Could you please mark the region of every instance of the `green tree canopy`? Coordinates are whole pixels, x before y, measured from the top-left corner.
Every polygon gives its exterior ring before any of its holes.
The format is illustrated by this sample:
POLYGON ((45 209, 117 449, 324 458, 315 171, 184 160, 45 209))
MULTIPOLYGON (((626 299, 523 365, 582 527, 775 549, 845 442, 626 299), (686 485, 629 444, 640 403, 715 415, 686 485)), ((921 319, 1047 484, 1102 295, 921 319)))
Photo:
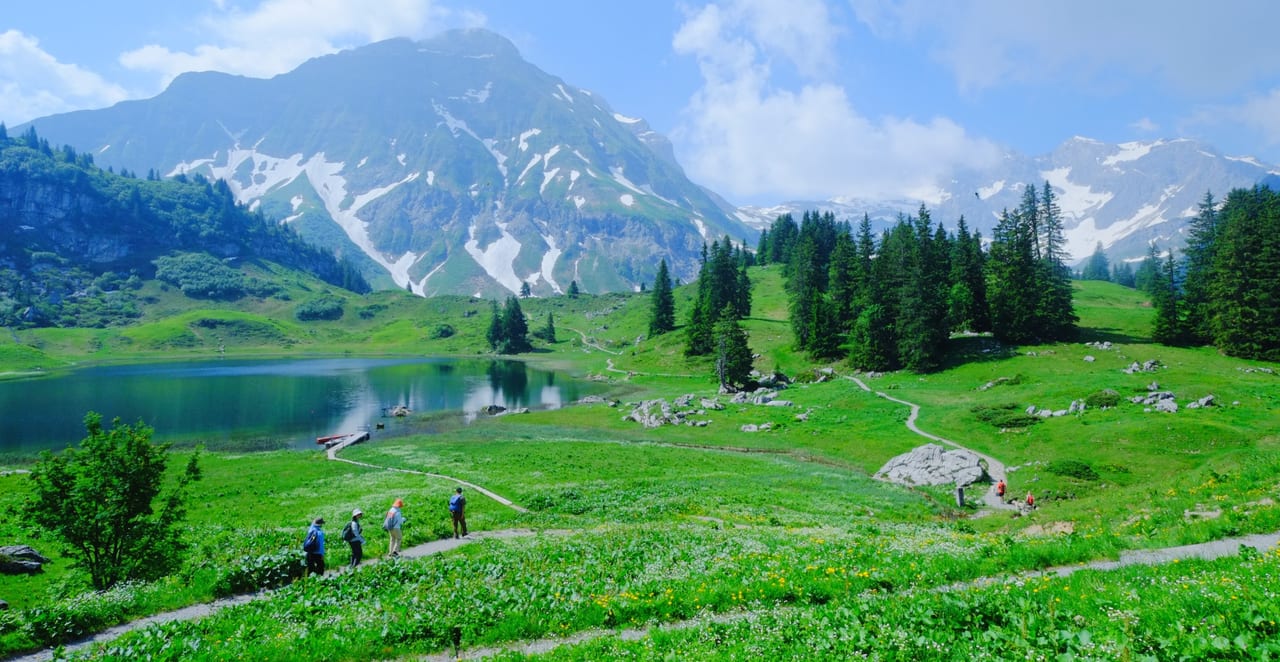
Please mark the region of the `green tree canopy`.
POLYGON ((70 448, 57 456, 46 450, 32 471, 33 493, 24 507, 30 520, 62 542, 77 565, 87 571, 95 589, 104 589, 126 580, 153 580, 177 569, 186 548, 179 526, 186 514, 185 500, 188 483, 199 478, 198 453, 194 454, 166 496, 160 496, 167 466, 169 444, 152 444, 153 430, 140 421, 134 427, 113 419, 111 430, 103 429, 100 415, 90 411, 83 420, 88 435, 78 449, 70 448))

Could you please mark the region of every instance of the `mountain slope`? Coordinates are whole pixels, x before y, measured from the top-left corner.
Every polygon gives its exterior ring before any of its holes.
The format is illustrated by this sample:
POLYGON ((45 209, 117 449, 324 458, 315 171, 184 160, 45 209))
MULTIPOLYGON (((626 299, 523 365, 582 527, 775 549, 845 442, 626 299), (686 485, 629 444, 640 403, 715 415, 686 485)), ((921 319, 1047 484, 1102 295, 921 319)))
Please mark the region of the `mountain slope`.
POLYGON ((695 275, 702 243, 729 234, 738 240, 753 234, 704 190, 688 181, 664 139, 638 120, 614 113, 604 100, 526 63, 508 40, 484 30, 452 31, 421 42, 397 39, 312 60, 269 81, 212 73, 184 74, 156 98, 34 120, 42 135, 92 151, 99 163, 141 172, 156 167, 163 175, 198 173, 227 180, 238 200, 296 227, 300 233, 351 259, 359 257, 364 273, 381 286, 407 287, 418 293, 502 294, 528 282, 536 293, 564 292, 572 279, 589 291, 632 289, 652 279, 658 256, 666 256, 678 277, 695 275))
POLYGON ((923 202, 935 218, 952 227, 962 214, 971 228, 980 229, 989 238, 1002 209, 1017 209, 1027 184, 1041 188, 1046 180, 1052 187, 1063 214, 1068 251, 1076 261, 1086 259, 1100 241, 1112 260, 1141 258, 1152 241, 1162 250, 1183 246, 1186 226, 1208 191, 1220 202, 1232 188, 1252 186, 1280 170, 1251 158, 1225 156, 1206 145, 1186 139, 1110 144, 1075 136, 1049 154, 1031 158, 1011 152, 994 168, 961 172, 931 200, 833 200, 821 202, 792 202, 767 208, 750 207, 739 210, 739 218, 760 228, 781 213, 813 209, 830 210, 841 218, 860 218, 865 212, 885 225, 899 213, 914 214, 923 202))

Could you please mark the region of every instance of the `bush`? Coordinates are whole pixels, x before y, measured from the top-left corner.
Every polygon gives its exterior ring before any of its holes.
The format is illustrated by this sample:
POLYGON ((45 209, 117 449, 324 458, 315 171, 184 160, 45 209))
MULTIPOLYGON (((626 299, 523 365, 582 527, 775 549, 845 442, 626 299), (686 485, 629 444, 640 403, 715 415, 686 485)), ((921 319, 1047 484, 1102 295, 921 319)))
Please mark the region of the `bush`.
POLYGON ((1001 429, 1029 427, 1040 422, 1040 418, 1026 414, 1016 403, 1006 403, 1006 404, 986 406, 976 406, 970 410, 975 414, 979 420, 1001 429))
POLYGON ((219 300, 236 300, 244 294, 245 282, 243 274, 237 269, 232 268, 213 256, 205 253, 185 253, 158 258, 155 262, 157 279, 178 286, 185 295, 192 298, 205 298, 219 300))
POLYGON ((305 569, 304 557, 297 552, 282 551, 276 553, 242 559, 240 563, 230 568, 216 580, 212 590, 217 597, 256 592, 261 590, 281 587, 299 579, 303 576, 305 569))
POLYGON ((48 606, 31 609, 25 612, 25 628, 28 635, 41 646, 49 647, 75 640, 126 620, 137 607, 136 585, 124 582, 107 591, 87 593, 71 599, 57 602, 48 606))
POLYGON ((430 339, 442 339, 451 337, 456 334, 456 329, 452 326, 448 324, 439 324, 432 329, 429 335, 430 339))
POLYGON ((1105 389, 1093 393, 1087 396, 1085 400, 1086 405, 1091 408, 1100 408, 1115 407, 1120 401, 1120 394, 1116 391, 1112 389, 1105 389))
POLYGON ((1046 470, 1055 475, 1071 477, 1083 480, 1094 481, 1099 480, 1099 475, 1091 466, 1084 462, 1077 460, 1054 460, 1047 465, 1046 470))
POLYGON ((326 295, 301 303, 295 313, 296 318, 301 321, 328 320, 337 320, 342 318, 344 313, 343 304, 339 298, 330 295, 326 295))

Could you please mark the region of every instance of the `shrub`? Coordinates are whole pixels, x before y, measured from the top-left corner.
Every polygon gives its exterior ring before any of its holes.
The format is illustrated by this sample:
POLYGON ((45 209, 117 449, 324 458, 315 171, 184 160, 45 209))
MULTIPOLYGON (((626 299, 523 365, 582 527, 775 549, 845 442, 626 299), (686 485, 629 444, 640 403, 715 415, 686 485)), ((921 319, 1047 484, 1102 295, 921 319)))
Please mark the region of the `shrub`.
POLYGON ((448 324, 439 324, 432 329, 429 335, 430 339, 442 339, 451 337, 456 334, 456 329, 452 326, 448 324))
POLYGON ((305 570, 304 558, 294 551, 281 551, 275 553, 242 559, 238 564, 230 568, 218 578, 213 587, 214 596, 223 597, 231 595, 256 592, 261 590, 281 587, 301 578, 305 570))
POLYGON ((1086 405, 1091 408, 1103 408, 1116 406, 1120 400, 1120 394, 1116 391, 1112 389, 1106 389, 1098 391, 1086 396, 1085 401, 1086 405))
POLYGON ((1001 429, 1010 428, 1023 428, 1039 423, 1041 419, 1027 414, 1016 403, 1007 403, 1002 405, 979 406, 972 408, 971 412, 975 414, 979 420, 1001 429))
POLYGON ((342 302, 339 298, 328 295, 324 295, 300 304, 295 313, 296 318, 301 321, 328 320, 337 320, 343 317, 344 311, 342 302))
POLYGON ((1056 475, 1077 478, 1083 480, 1095 481, 1099 479, 1099 476, 1093 468, 1085 462, 1077 460, 1054 460, 1047 465, 1046 470, 1056 475))
POLYGON ((187 297, 226 300, 239 299, 244 294, 245 282, 243 274, 237 269, 232 268, 213 256, 205 253, 186 253, 163 257, 155 260, 157 279, 176 285, 187 297))
POLYGON ((122 583, 107 591, 86 593, 74 598, 57 602, 50 605, 27 610, 24 614, 26 633, 39 645, 48 647, 65 643, 82 637, 123 621, 135 610, 138 598, 135 584, 122 583))

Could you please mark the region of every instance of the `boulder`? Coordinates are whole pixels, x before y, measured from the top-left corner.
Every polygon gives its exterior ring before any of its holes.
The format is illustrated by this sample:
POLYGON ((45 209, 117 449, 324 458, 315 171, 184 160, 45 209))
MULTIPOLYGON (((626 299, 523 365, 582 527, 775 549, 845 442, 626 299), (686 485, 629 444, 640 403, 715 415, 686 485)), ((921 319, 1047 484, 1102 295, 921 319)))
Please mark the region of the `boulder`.
POLYGON ((976 453, 966 450, 945 450, 942 446, 935 444, 926 444, 907 453, 891 459, 876 473, 876 477, 898 483, 913 485, 939 485, 952 484, 962 487, 988 479, 987 473, 976 453))
POLYGON ((494 416, 506 411, 506 407, 499 405, 488 405, 481 408, 480 412, 487 415, 494 416))
POLYGON ((0 574, 10 575, 19 574, 34 574, 42 572, 42 565, 51 561, 26 544, 0 547, 0 574))

